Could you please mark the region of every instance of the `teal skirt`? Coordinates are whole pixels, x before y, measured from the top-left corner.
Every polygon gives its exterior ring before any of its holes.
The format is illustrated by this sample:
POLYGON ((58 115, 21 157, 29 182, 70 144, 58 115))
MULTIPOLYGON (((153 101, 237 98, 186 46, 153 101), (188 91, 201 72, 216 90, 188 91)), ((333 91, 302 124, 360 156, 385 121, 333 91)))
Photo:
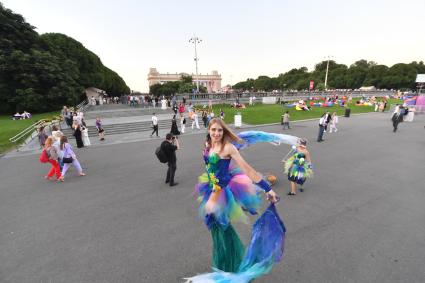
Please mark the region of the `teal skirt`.
POLYGON ((231 225, 224 227, 217 223, 212 226, 211 231, 212 238, 213 242, 212 266, 220 270, 227 272, 237 272, 241 262, 244 256, 245 248, 237 233, 231 225))

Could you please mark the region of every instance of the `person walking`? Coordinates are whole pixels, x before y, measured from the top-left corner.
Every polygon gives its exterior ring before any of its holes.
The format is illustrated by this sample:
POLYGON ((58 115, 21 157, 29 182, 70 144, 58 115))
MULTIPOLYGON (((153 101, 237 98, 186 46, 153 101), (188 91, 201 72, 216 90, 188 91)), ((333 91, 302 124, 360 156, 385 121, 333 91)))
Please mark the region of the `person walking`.
POLYGON ((61 139, 60 144, 60 148, 63 153, 63 157, 62 159, 64 164, 62 170, 61 174, 62 176, 62 180, 64 180, 65 175, 71 164, 76 168, 80 176, 84 176, 86 175, 83 171, 81 166, 76 156, 76 155, 72 149, 72 147, 68 142, 68 140, 66 136, 62 136, 61 139))
POLYGON ((202 111, 202 119, 204 127, 207 128, 207 124, 208 116, 207 111, 202 111))
POLYGON ((176 115, 173 115, 171 129, 170 133, 171 133, 176 136, 176 135, 180 135, 180 131, 179 131, 177 126, 176 115))
POLYGON ((337 127, 337 125, 339 121, 338 116, 336 112, 333 112, 331 117, 330 126, 330 132, 331 134, 334 130, 335 134, 338 130, 337 127))
POLYGON ((331 120, 331 116, 329 111, 328 110, 325 114, 325 128, 324 132, 326 132, 329 124, 331 120))
POLYGON ((182 103, 180 103, 178 109, 178 111, 180 115, 180 117, 183 117, 184 115, 185 109, 185 105, 182 103))
POLYGON ((60 137, 63 136, 63 133, 58 129, 56 125, 53 125, 51 129, 51 136, 53 137, 54 141, 60 141, 60 137))
POLYGON ((284 130, 286 126, 287 129, 291 129, 289 125, 289 120, 290 118, 289 111, 286 111, 283 116, 283 130, 284 130))
POLYGON ((159 137, 158 130, 158 119, 155 113, 153 113, 152 116, 151 121, 152 119, 152 124, 153 130, 150 136, 151 138, 155 132, 156 133, 156 137, 159 137))
POLYGON ((76 140, 77 147, 79 148, 83 148, 84 146, 83 139, 82 141, 82 136, 81 125, 77 123, 79 122, 74 122, 73 126, 74 132, 73 134, 76 140))
POLYGON ((220 110, 220 119, 224 120, 225 114, 223 110, 221 108, 220 110))
POLYGON ((195 125, 197 130, 198 129, 199 130, 200 128, 198 119, 198 115, 196 110, 194 110, 192 114, 192 123, 191 127, 193 131, 194 127, 195 125))
POLYGON ((393 114, 391 119, 393 124, 393 130, 394 134, 396 132, 398 128, 398 124, 403 121, 403 118, 404 110, 403 106, 401 106, 397 105, 395 110, 393 114))
POLYGON ((186 119, 184 115, 182 115, 180 120, 181 126, 181 133, 185 133, 186 121, 186 119))
POLYGON ((321 142, 325 140, 323 140, 323 135, 325 130, 326 122, 325 117, 326 113, 324 113, 321 117, 319 121, 319 132, 317 140, 317 142, 321 142))
POLYGON ((81 126, 82 138, 84 146, 90 146, 91 144, 88 133, 88 128, 83 121, 83 124, 81 126))
POLYGON ((169 186, 172 187, 178 185, 174 180, 177 167, 176 165, 177 161, 176 154, 176 150, 179 150, 180 148, 179 142, 177 137, 175 137, 172 133, 168 133, 165 140, 161 144, 161 148, 164 152, 168 159, 167 163, 168 167, 165 183, 169 183, 169 186))
POLYGON ((40 148, 44 148, 46 139, 48 138, 48 136, 45 132, 44 130, 44 126, 41 126, 38 131, 38 138, 40 146, 40 148))
MULTIPOLYGON (((287 160, 282 160, 285 162, 284 167, 284 171, 287 175, 291 185, 291 189, 288 195, 296 195, 297 189, 297 184, 302 186, 308 177, 312 176, 312 168, 310 154, 306 147, 307 141, 304 139, 299 139, 298 143, 296 147, 293 155, 287 160)), ((303 188, 300 188, 300 191, 303 192, 303 188)))
POLYGON ((51 165, 52 166, 50 170, 46 176, 45 175, 45 179, 50 180, 53 175, 56 175, 56 179, 59 181, 63 182, 65 180, 64 179, 61 174, 60 166, 58 162, 59 154, 57 149, 53 144, 54 140, 52 137, 48 137, 45 142, 45 144, 44 149, 48 157, 48 161, 51 165))
POLYGON ((104 141, 106 139, 104 138, 105 132, 102 125, 101 119, 98 116, 96 119, 96 128, 98 132, 99 138, 100 141, 104 141))

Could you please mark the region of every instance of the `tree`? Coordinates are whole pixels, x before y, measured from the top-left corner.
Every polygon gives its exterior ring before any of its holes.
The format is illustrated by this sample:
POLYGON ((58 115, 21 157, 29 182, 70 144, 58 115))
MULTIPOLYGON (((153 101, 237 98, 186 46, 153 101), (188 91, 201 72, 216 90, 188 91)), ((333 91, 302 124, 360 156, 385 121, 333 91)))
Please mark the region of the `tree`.
POLYGON ((26 23, 23 17, 5 8, 0 2, 0 113, 7 113, 26 110, 33 112, 51 111, 59 108, 63 105, 75 105, 84 99, 83 90, 88 87, 94 86, 103 89, 108 93, 114 95, 129 93, 129 89, 122 78, 116 73, 104 66, 96 55, 87 49, 79 42, 63 34, 52 33, 39 35, 30 24, 26 23))

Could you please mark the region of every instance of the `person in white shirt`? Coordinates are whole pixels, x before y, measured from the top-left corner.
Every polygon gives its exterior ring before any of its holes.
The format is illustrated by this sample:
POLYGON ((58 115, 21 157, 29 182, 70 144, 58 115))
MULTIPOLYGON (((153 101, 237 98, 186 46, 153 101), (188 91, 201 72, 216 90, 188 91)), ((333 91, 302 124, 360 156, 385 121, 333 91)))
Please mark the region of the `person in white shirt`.
POLYGON ((158 119, 155 113, 153 113, 152 116, 152 121, 153 131, 150 136, 151 138, 155 132, 156 133, 156 137, 159 137, 158 130, 158 119))
POLYGON ((336 133, 338 129, 337 129, 336 125, 337 127, 338 121, 338 117, 336 112, 333 112, 332 116, 331 117, 330 129, 330 133, 332 133, 334 131, 336 133))
POLYGON ((198 119, 198 115, 196 111, 194 111, 192 115, 192 125, 191 127, 193 131, 194 127, 195 125, 198 130, 200 129, 198 119))
POLYGON ((181 119, 181 133, 185 133, 186 119, 184 115, 185 114, 182 114, 181 119))
POLYGON ((323 138, 323 134, 325 130, 326 120, 325 115, 326 117, 326 113, 324 113, 321 117, 319 121, 319 132, 317 140, 317 142, 321 142, 324 141, 323 138))

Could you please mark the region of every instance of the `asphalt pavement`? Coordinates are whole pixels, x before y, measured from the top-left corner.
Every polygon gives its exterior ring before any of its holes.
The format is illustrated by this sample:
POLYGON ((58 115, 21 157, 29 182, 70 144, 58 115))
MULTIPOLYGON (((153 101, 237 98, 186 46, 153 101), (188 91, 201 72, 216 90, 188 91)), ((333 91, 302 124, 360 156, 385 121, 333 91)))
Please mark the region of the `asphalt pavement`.
MULTIPOLYGON (((166 166, 157 162, 154 152, 161 139, 149 139, 95 146, 75 150, 87 176, 79 177, 73 168, 69 170, 64 183, 46 181, 43 177, 49 169, 47 165, 39 163, 37 153, 0 157, 0 283, 111 282, 183 282, 182 278, 210 271, 211 257, 211 236, 198 215, 194 186, 204 169, 201 154, 205 131, 199 133, 182 136, 176 175, 177 187, 171 188, 164 183, 166 166)), ((414 122, 400 124, 398 133, 393 133, 388 113, 373 113, 340 119, 339 132, 325 135, 323 143, 317 143, 318 121, 293 123, 291 130, 282 131, 280 125, 256 128, 271 132, 284 133, 307 138, 316 176, 304 185, 305 192, 288 197, 289 183, 283 174, 281 160, 290 148, 285 145, 258 144, 243 150, 243 156, 257 171, 275 173, 279 178, 274 190, 283 197, 277 208, 287 227, 285 255, 270 273, 254 282, 425 282, 425 240, 425 195, 424 176, 425 116, 416 116, 414 122)), ((251 229, 250 225, 238 224, 236 228, 246 243, 249 239, 251 229)))

